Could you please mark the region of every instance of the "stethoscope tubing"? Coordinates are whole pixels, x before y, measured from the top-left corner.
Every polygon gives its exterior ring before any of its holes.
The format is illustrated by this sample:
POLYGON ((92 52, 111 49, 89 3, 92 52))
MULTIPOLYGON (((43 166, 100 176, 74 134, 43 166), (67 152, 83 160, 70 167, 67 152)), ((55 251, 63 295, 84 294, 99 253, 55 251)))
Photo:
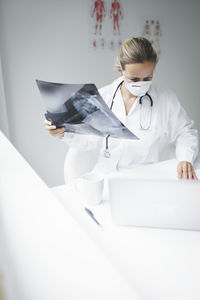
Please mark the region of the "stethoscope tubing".
MULTIPOLYGON (((148 93, 144 94, 146 95, 141 96, 139 100, 140 110, 140 128, 144 130, 148 130, 150 128, 152 117, 153 100, 150 94, 148 93), (147 127, 145 128, 142 126, 141 117, 142 101, 144 96, 147 96, 149 98, 150 102, 150 108, 151 110, 149 123, 147 127)), ((111 154, 110 153, 108 145, 108 140, 110 135, 109 134, 106 138, 106 148, 104 152, 104 156, 107 158, 109 158, 111 154)), ((115 97, 117 92, 119 88, 123 82, 123 80, 117 87, 113 95, 112 100, 110 107, 111 112, 113 107, 115 97)))

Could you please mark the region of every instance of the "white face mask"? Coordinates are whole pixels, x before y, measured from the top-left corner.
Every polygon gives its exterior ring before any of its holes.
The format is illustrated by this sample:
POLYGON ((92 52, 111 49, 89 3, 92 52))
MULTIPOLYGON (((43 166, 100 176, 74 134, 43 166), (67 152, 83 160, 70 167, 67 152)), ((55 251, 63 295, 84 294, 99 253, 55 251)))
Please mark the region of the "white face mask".
POLYGON ((130 92, 131 93, 135 96, 144 96, 149 89, 152 83, 152 81, 146 81, 132 82, 128 82, 125 80, 124 79, 125 85, 125 86, 130 92))

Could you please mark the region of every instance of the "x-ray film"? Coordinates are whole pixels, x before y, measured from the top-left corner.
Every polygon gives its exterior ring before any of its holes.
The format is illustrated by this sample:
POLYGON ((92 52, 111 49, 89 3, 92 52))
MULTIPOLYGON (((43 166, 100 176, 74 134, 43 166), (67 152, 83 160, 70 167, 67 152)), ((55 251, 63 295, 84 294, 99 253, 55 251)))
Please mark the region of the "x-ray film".
POLYGON ((99 93, 97 87, 93 84, 68 84, 49 82, 38 80, 36 80, 40 92, 45 104, 46 110, 45 117, 53 123, 57 127, 65 127, 65 131, 80 134, 104 136, 103 137, 109 136, 114 138, 131 139, 138 139, 114 114, 109 108, 99 93))

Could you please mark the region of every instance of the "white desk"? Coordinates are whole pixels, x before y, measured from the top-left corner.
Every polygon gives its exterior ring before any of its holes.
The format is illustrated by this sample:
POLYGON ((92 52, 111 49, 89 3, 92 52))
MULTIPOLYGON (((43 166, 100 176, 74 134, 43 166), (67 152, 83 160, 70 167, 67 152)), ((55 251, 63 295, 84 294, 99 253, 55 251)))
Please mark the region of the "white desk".
MULTIPOLYGON (((200 232, 139 228, 114 226, 111 221, 108 202, 104 201, 101 205, 90 207, 95 216, 102 225, 104 230, 97 226, 94 222, 84 211, 84 204, 80 201, 80 196, 75 190, 73 186, 62 186, 52 188, 52 190, 67 210, 79 223, 82 227, 100 247, 108 258, 113 262, 127 281, 133 287, 137 289, 140 295, 142 300, 200 300, 200 232)), ((132 172, 132 176, 144 178, 144 168, 145 170, 145 178, 155 178, 159 173, 159 178, 172 178, 176 179, 176 160, 166 162, 162 162, 154 166, 154 173, 151 166, 137 168, 137 172, 132 172)), ((196 174, 200 175, 199 169, 196 174)))
POLYGON ((99 300, 106 299, 129 300, 138 299, 135 292, 111 263, 108 258, 104 256, 102 252, 89 237, 87 233, 78 224, 63 207, 50 190, 0 131, 0 270, 4 278, 6 300, 99 300))
MULTIPOLYGON (((4 276, 7 294, 7 300, 91 300, 113 299, 118 300, 195 300, 200 299, 200 256, 200 237, 199 232, 194 232, 133 228, 122 228, 113 226, 110 220, 108 207, 106 203, 91 209, 104 227, 104 231, 94 223, 84 211, 81 203, 72 187, 60 186, 52 189, 57 198, 53 194, 1 132, 0 133, 0 240, 1 255, 0 268, 4 276), (67 210, 59 203, 58 198, 66 206, 67 210)), ((142 169, 137 169, 137 177, 140 172, 142 177, 142 169)), ((148 169, 149 174, 152 174, 152 170, 148 169)))

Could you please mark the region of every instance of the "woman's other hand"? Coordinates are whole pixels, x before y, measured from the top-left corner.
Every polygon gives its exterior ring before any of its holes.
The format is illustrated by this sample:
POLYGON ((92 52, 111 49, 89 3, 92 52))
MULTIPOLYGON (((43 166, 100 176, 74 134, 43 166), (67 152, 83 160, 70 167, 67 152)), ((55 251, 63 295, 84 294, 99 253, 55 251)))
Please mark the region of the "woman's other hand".
POLYGON ((56 126, 54 125, 52 125, 51 121, 45 119, 44 121, 45 127, 45 128, 49 133, 50 134, 53 136, 64 137, 64 135, 65 127, 60 128, 56 128, 56 126))
POLYGON ((181 179, 197 179, 197 177, 194 170, 193 165, 189 162, 185 161, 181 161, 180 163, 179 161, 177 168, 178 178, 181 179))

